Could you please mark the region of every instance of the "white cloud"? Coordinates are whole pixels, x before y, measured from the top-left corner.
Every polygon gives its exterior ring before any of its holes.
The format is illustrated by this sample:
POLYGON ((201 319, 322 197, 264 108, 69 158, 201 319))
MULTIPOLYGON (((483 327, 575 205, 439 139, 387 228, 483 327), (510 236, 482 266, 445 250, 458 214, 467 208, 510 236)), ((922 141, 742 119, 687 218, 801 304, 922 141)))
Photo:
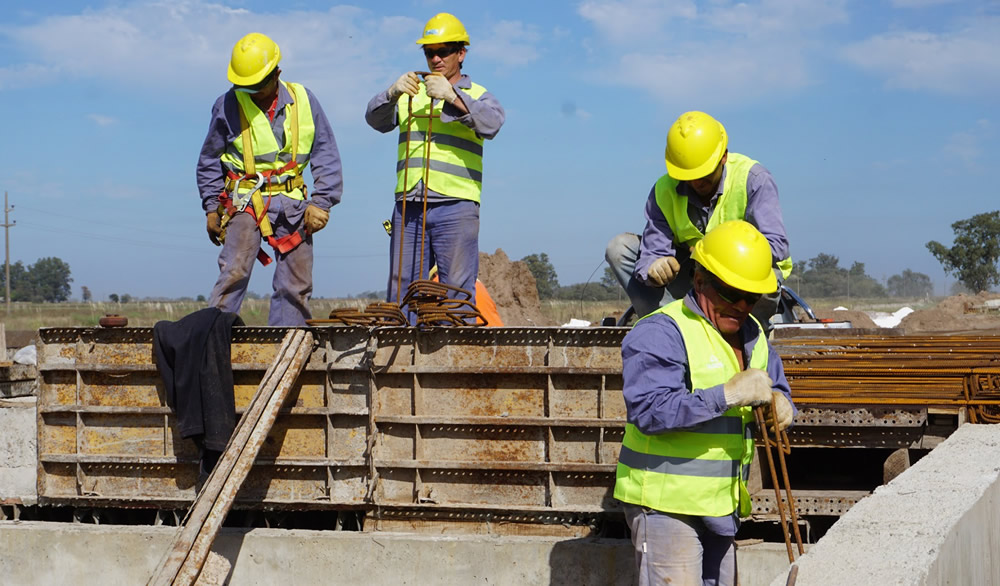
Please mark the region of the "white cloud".
POLYGON ((883 77, 887 87, 914 90, 929 90, 945 94, 970 95, 983 93, 994 94, 1000 91, 1000 61, 996 57, 1000 52, 1000 19, 982 19, 956 32, 939 33, 903 31, 881 34, 847 47, 843 50, 844 58, 861 69, 883 77))
POLYGON ((697 16, 697 7, 692 0, 621 0, 615 1, 593 0, 585 2, 579 6, 578 13, 587 20, 591 21, 596 30, 613 42, 628 43, 662 34, 665 26, 671 30, 685 25, 697 16))
POLYGON ((115 118, 110 116, 99 114, 92 113, 87 115, 87 117, 99 126, 104 127, 114 125, 119 121, 115 118))
POLYGON ((948 137, 943 147, 943 151, 946 157, 952 160, 956 160, 965 170, 974 171, 980 171, 984 169, 983 162, 986 148, 985 144, 993 135, 991 121, 983 119, 978 121, 974 127, 955 133, 948 137))
POLYGON ((539 56, 538 46, 542 37, 536 29, 519 21, 500 21, 494 25, 486 37, 481 40, 474 39, 470 49, 476 54, 507 67, 519 67, 538 60, 539 56))

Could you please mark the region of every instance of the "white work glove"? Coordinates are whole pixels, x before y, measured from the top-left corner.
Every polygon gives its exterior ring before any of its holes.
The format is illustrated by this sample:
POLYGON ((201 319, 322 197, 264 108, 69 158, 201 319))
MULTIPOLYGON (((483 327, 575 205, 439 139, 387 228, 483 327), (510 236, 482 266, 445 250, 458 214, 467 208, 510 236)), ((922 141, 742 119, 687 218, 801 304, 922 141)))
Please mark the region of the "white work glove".
POLYGON ((425 80, 426 90, 427 96, 433 99, 441 99, 449 103, 453 103, 458 97, 456 92, 451 83, 443 75, 437 74, 428 76, 425 80))
POLYGON ((391 99, 396 99, 404 93, 414 97, 419 91, 419 79, 415 72, 407 72, 400 76, 389 89, 388 92, 391 99))
POLYGON ((773 382, 769 375, 763 369, 749 368, 738 373, 723 385, 725 400, 728 407, 741 406, 757 406, 769 404, 771 400, 773 382))
POLYGON ((313 234, 319 231, 325 227, 329 218, 329 212, 325 211, 314 205, 310 204, 306 208, 304 216, 304 223, 309 233, 313 234))
MULTIPOLYGON (((775 410, 777 414, 777 432, 783 431, 789 427, 793 420, 793 409, 787 397, 783 393, 773 390, 772 395, 774 399, 775 410)), ((772 432, 776 431, 771 415, 771 409, 766 408, 767 417, 765 423, 772 432)))
POLYGON ((671 282, 677 274, 680 268, 679 264, 675 257, 660 257, 653 261, 647 273, 648 278, 655 286, 660 287, 664 286, 671 282))

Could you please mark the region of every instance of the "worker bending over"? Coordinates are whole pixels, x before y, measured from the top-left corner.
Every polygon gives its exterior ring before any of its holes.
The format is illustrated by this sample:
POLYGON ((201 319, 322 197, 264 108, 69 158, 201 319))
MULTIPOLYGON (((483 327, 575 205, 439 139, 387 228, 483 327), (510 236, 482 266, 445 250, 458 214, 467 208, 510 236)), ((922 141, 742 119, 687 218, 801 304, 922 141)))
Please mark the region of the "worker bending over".
POLYGON ((313 286, 313 235, 327 224, 330 208, 340 201, 343 187, 341 161, 332 129, 316 97, 302 85, 279 80, 281 52, 277 44, 262 33, 249 33, 234 45, 227 76, 234 86, 216 100, 197 166, 197 180, 211 242, 223 245, 218 260, 220 275, 210 295, 209 305, 227 312, 238 313, 245 295, 256 258, 266 265, 272 260, 261 248, 262 237, 273 247, 276 260, 268 325, 299 326, 312 316, 308 305, 313 286), (309 164, 314 186, 310 200, 302 173, 309 164))
MULTIPOLYGON (((727 134, 723 125, 706 113, 694 111, 681 114, 668 131, 665 155, 667 172, 652 187, 645 206, 646 223, 642 236, 626 233, 617 236, 607 245, 606 258, 616 277, 628 294, 636 315, 640 317, 671 301, 682 298, 690 288, 692 271, 691 248, 709 230, 729 220, 745 220, 755 226, 768 241, 776 274, 782 283, 792 271, 792 264, 775 182, 768 170, 756 161, 740 154, 729 152, 727 134)), ((754 316, 766 326, 776 311, 779 295, 777 289, 764 296, 754 311, 754 316)))
POLYGON ((442 283, 474 292, 478 272, 480 195, 482 190, 484 140, 495 138, 505 120, 504 109, 493 95, 462 72, 470 37, 461 22, 451 14, 439 13, 428 21, 417 44, 421 45, 430 72, 423 79, 414 71, 405 73, 387 90, 378 93, 367 103, 366 120, 371 127, 383 133, 399 128, 394 211, 392 220, 387 301, 399 302, 412 281, 426 278, 430 267, 436 262, 442 283), (422 247, 423 205, 426 197, 426 238, 422 247), (400 252, 400 237, 404 243, 400 252), (403 215, 404 199, 407 204, 403 215))
POLYGON ((694 245, 693 289, 685 296, 643 317, 623 339, 622 356, 627 422, 617 468, 614 498, 622 501, 635 552, 636 573, 639 584, 730 585, 735 583, 734 537, 742 517, 749 516, 752 504, 745 484, 755 447, 747 425, 753 421, 752 406, 776 404, 778 431, 791 425, 795 411, 780 357, 767 341, 760 324, 749 312, 762 295, 773 293, 777 288, 768 241, 752 225, 740 220, 720 224, 694 245))

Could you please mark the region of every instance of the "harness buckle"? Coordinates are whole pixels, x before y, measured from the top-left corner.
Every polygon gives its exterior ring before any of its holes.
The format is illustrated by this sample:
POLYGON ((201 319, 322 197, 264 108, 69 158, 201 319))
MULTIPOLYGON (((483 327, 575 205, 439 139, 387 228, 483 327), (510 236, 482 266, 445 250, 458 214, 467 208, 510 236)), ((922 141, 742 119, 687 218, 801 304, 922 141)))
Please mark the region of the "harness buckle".
POLYGON ((265 182, 264 176, 260 172, 253 174, 245 174, 232 180, 230 184, 233 187, 230 193, 234 208, 240 212, 244 211, 254 194, 259 191, 265 182), (256 178, 256 183, 253 189, 245 194, 240 194, 239 189, 240 183, 245 180, 256 178))

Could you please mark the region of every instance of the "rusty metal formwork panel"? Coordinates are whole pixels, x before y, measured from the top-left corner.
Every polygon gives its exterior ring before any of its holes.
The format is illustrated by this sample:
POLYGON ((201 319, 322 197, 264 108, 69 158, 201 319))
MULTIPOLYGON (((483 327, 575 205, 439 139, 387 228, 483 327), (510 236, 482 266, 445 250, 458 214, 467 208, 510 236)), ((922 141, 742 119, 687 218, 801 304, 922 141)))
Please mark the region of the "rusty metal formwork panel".
MULTIPOLYGON (((179 438, 152 355, 152 328, 53 328, 41 330, 39 343, 38 460, 39 502, 47 504, 90 502, 142 506, 183 506, 194 499, 198 456, 192 441, 179 438)), ((362 506, 367 489, 369 468, 365 458, 369 425, 369 378, 365 370, 359 370, 369 336, 365 329, 343 328, 334 336, 319 334, 312 355, 264 445, 256 463, 236 500, 241 506, 279 508, 339 507, 362 506)), ((235 328, 232 349, 235 399, 238 413, 246 408, 278 348, 286 328, 235 328)))

